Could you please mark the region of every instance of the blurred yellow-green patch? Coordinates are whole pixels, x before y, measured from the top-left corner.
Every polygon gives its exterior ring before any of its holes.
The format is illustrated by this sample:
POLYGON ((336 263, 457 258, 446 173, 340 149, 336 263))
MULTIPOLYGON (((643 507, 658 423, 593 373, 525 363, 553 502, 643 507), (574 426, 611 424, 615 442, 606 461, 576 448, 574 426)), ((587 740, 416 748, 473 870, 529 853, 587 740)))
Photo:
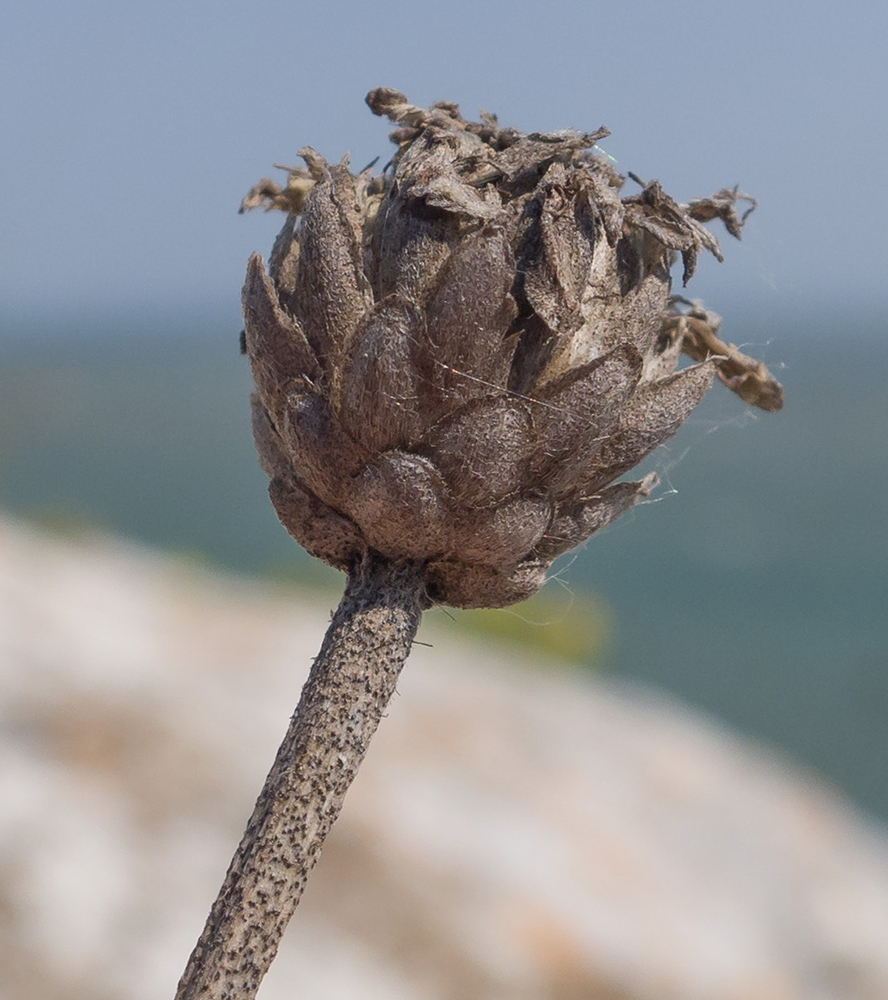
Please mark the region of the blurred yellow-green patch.
POLYGON ((460 627, 472 633, 510 644, 519 645, 525 650, 537 650, 548 657, 585 665, 596 665, 609 646, 612 633, 612 614, 604 600, 590 594, 565 590, 551 594, 543 592, 524 602, 506 609, 461 610, 447 609, 460 627))
MULTIPOLYGON (((464 610, 441 606, 432 610, 429 623, 448 630, 455 629, 469 638, 474 636, 520 647, 526 651, 538 651, 543 656, 586 666, 596 665, 611 647, 614 633, 612 611, 604 598, 579 590, 560 589, 550 586, 525 602, 503 609, 464 610)), ((283 561, 265 567, 263 578, 285 591, 292 589, 335 603, 342 586, 343 574, 315 560, 283 561)))

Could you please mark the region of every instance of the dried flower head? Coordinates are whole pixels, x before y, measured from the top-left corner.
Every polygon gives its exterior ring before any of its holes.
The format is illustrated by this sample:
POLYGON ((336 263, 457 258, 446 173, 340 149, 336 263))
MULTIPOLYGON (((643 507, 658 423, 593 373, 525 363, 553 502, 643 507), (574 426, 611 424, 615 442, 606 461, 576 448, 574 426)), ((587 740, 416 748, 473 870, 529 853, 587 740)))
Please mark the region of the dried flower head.
POLYGON ((552 561, 618 517, 651 490, 654 479, 614 483, 677 430, 704 395, 716 374, 745 400, 772 411, 781 405, 781 390, 762 366, 719 341, 717 316, 670 298, 670 266, 680 254, 687 283, 702 249, 721 257, 717 242, 701 222, 719 218, 739 237, 738 201, 753 201, 732 189, 681 206, 654 181, 621 199, 622 177, 593 149, 608 130, 522 134, 483 112, 479 123, 465 121, 451 102, 419 109, 394 90, 379 87, 366 97, 371 110, 396 122, 396 153, 382 175, 349 172, 347 159, 332 167, 309 147, 299 151, 308 169, 290 169, 286 189, 265 179, 246 196, 242 208, 264 206, 289 212, 266 271, 258 254, 250 259, 244 294, 245 340, 257 389, 254 399, 255 438, 275 509, 286 528, 311 554, 345 570, 370 549, 390 559, 423 563, 429 600, 464 607, 508 605, 538 590, 552 561), (682 350, 698 363, 676 371, 682 350))

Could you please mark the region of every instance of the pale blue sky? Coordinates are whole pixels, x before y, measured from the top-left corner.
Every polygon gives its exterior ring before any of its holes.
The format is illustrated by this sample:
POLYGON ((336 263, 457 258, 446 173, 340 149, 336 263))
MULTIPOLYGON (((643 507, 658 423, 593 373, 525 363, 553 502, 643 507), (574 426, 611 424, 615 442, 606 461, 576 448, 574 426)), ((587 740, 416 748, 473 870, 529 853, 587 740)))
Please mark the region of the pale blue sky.
POLYGON ((116 0, 15 0, 0 17, 0 307, 17 312, 37 306, 208 303, 236 311, 245 258, 252 249, 268 250, 279 218, 235 214, 241 195, 276 162, 292 162, 300 145, 311 144, 332 159, 351 149, 356 167, 389 150, 386 123, 372 116, 362 102, 367 89, 382 84, 399 88, 417 103, 453 98, 471 115, 482 105, 524 130, 607 125, 614 134, 604 145, 622 170, 658 178, 680 200, 737 183, 761 199, 742 245, 725 236, 726 264, 705 263, 688 290, 715 307, 743 300, 755 309, 857 301, 879 310, 885 301, 887 207, 883 193, 888 143, 888 5, 881 2, 807 3, 795 0, 748 0, 737 5, 700 0, 648 4, 557 0, 548 4, 466 1, 363 3, 346 0, 311 5, 283 0, 157 0, 139 4, 116 0))

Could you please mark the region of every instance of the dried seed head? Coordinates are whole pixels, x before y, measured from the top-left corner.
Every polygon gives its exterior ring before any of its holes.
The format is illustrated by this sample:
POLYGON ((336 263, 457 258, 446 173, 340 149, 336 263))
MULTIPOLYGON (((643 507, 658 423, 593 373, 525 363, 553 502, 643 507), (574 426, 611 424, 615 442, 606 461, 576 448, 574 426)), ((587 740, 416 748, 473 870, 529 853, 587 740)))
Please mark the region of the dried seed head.
POLYGON ((737 217, 736 202, 753 200, 733 189, 681 206, 654 181, 621 200, 622 177, 591 149, 608 130, 521 134, 484 112, 480 123, 465 121, 453 103, 417 108, 397 91, 379 87, 366 97, 371 110, 394 121, 397 151, 382 175, 351 174, 346 160, 332 167, 309 147, 299 151, 308 169, 289 168, 285 189, 265 179, 248 193, 241 208, 278 208, 289 214, 270 259, 268 275, 258 254, 250 259, 244 294, 245 338, 255 380, 254 433, 276 512, 291 534, 313 555, 344 569, 370 549, 425 566, 429 600, 465 607, 501 606, 529 597, 542 583, 551 560, 582 542, 650 493, 657 477, 610 485, 676 432, 716 375, 745 400, 768 410, 780 409, 783 391, 761 365, 719 340, 716 315, 670 295, 670 266, 680 253, 687 282, 703 249, 721 258, 716 239, 700 224, 719 217, 736 237, 747 214, 737 217), (676 372, 682 350, 697 363, 676 372))

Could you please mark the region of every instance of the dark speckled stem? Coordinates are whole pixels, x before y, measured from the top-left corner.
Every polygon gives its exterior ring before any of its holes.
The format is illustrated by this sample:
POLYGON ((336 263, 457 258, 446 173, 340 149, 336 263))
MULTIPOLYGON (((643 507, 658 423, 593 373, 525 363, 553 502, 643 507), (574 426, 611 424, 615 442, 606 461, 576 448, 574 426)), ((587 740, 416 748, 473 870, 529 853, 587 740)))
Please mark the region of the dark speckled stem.
POLYGON ((394 690, 420 621, 424 580, 419 567, 370 557, 350 575, 345 594, 329 628, 286 734, 204 929, 177 988, 176 1000, 248 1000, 255 996, 308 879, 394 690))

